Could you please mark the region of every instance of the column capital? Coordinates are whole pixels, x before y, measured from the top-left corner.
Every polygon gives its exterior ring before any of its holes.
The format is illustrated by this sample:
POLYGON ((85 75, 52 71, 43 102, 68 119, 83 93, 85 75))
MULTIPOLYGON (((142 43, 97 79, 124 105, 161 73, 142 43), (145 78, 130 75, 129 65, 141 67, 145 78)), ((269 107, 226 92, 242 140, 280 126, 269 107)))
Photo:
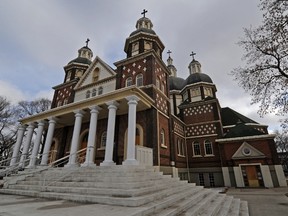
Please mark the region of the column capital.
POLYGON ((33 122, 31 122, 27 124, 27 128, 34 128, 35 127, 35 123, 33 122))
POLYGON ((111 108, 117 108, 120 104, 116 101, 112 100, 114 101, 110 101, 106 102, 106 105, 108 105, 108 109, 111 108))
POLYGON ((18 130, 25 130, 27 126, 28 125, 24 125, 20 124, 18 127, 18 130))
POLYGON ((90 106, 89 109, 90 109, 90 113, 95 112, 100 112, 98 111, 102 110, 102 108, 96 105, 92 106, 90 106))
POLYGON ((38 122, 37 120, 38 126, 39 127, 40 126, 44 126, 45 125, 45 121, 43 120, 39 120, 38 122))
POLYGON ((138 97, 135 95, 129 95, 131 96, 127 96, 126 99, 126 100, 130 102, 130 101, 134 101, 138 102, 140 100, 139 97, 138 97))
POLYGON ((50 124, 50 122, 52 122, 56 123, 59 119, 56 117, 49 117, 48 119, 50 124))
POLYGON ((78 109, 79 110, 75 110, 73 111, 75 115, 75 117, 79 116, 80 117, 81 116, 82 118, 85 113, 85 111, 78 109))

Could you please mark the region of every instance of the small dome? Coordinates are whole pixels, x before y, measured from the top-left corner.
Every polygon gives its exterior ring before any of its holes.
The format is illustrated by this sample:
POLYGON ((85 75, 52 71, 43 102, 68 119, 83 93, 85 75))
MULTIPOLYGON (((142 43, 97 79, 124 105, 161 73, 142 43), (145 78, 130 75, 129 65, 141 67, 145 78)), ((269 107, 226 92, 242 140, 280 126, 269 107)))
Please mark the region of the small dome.
POLYGON ((139 29, 138 29, 132 32, 130 35, 131 36, 135 35, 140 32, 147 33, 151 34, 156 35, 155 31, 151 29, 141 28, 139 29))
POLYGON ((186 85, 193 84, 200 82, 202 82, 213 83, 212 79, 206 74, 202 73, 192 73, 194 74, 190 74, 186 80, 186 84, 185 82, 186 85))
POLYGON ((139 19, 136 24, 136 29, 138 29, 134 31, 129 35, 132 36, 140 32, 148 33, 151 34, 156 35, 156 33, 152 30, 153 26, 153 25, 150 19, 146 17, 143 17, 139 19))
POLYGON ((89 66, 92 62, 92 61, 86 58, 80 57, 75 58, 77 59, 71 60, 68 64, 68 65, 74 63, 88 64, 89 66))
POLYGON ((183 88, 185 85, 185 80, 179 77, 175 77, 171 76, 169 78, 169 89, 172 90, 179 90, 183 89, 183 88))

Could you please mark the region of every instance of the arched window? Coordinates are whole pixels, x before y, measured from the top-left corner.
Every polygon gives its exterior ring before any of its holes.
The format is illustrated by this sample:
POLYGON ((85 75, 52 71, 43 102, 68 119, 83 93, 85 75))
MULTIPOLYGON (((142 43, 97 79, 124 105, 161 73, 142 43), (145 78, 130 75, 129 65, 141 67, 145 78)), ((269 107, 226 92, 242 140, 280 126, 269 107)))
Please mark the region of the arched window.
POLYGON ((101 85, 98 89, 98 95, 102 95, 103 93, 103 87, 101 85))
POLYGON ((160 80, 157 76, 156 81, 156 88, 160 89, 160 80))
POLYGON ((95 90, 94 88, 92 91, 92 97, 96 96, 97 92, 96 88, 95 90))
POLYGON ((185 156, 185 152, 183 139, 178 138, 177 141, 177 147, 178 155, 181 156, 185 156))
POLYGON ((204 141, 205 151, 205 155, 213 155, 213 149, 211 141, 207 140, 204 141))
POLYGON ((128 77, 126 80, 126 87, 131 86, 133 84, 132 77, 128 77))
POLYGON ((142 86, 143 86, 143 74, 138 74, 136 77, 136 86, 139 86, 137 87, 142 86))
POLYGON ((58 107, 62 106, 62 101, 60 99, 57 103, 57 107, 58 107))
POLYGON ((97 82, 99 79, 99 73, 100 69, 98 67, 94 69, 96 70, 93 71, 93 77, 92 78, 93 82, 97 82))
POLYGON ((101 147, 104 148, 106 147, 106 145, 107 133, 108 132, 104 131, 101 136, 101 147))
POLYGON ((160 136, 160 141, 161 147, 166 147, 165 137, 165 133, 164 129, 161 129, 160 136))
POLYGON ((63 102, 63 106, 64 105, 68 104, 68 98, 65 98, 63 102))
POLYGON ((194 141, 196 142, 193 142, 193 155, 196 156, 201 156, 201 152, 200 143, 198 141, 194 141))
POLYGON ((89 89, 86 93, 86 98, 89 98, 90 96, 90 91, 89 89))

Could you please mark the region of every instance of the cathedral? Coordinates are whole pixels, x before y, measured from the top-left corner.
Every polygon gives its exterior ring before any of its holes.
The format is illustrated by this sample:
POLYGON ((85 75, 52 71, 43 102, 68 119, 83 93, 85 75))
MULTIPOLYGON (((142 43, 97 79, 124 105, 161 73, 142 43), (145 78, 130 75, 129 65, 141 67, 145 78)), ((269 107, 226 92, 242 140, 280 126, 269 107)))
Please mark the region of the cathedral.
POLYGON ((18 130, 17 142, 14 147, 13 156, 10 165, 15 165, 21 146, 23 148, 20 161, 26 168, 34 168, 40 165, 44 166, 66 156, 68 160, 64 167, 111 166, 119 165, 136 166, 140 165, 151 166, 165 174, 169 174, 206 187, 273 187, 286 186, 286 180, 281 166, 278 159, 273 135, 268 134, 267 125, 263 125, 256 122, 228 107, 222 107, 216 95, 217 89, 211 78, 201 70, 201 63, 195 59, 195 53, 191 53, 192 59, 188 67, 190 75, 185 79, 177 77, 177 70, 169 53, 167 63, 162 60, 162 56, 165 46, 159 37, 153 29, 152 21, 145 16, 146 11, 142 11, 143 16, 136 23, 136 28, 127 38, 124 45, 125 58, 114 63, 115 66, 110 66, 98 56, 93 57, 93 52, 88 46, 88 38, 85 46, 78 50, 78 57, 72 60, 64 67, 65 75, 62 83, 53 87, 54 93, 51 109, 35 115, 20 120, 21 124, 18 130), (36 164, 43 132, 46 138, 43 144, 41 162, 36 164), (28 152, 33 138, 34 144, 30 155, 28 152), (30 158, 28 166, 22 163, 30 158), (25 133, 27 138, 23 139, 25 133))

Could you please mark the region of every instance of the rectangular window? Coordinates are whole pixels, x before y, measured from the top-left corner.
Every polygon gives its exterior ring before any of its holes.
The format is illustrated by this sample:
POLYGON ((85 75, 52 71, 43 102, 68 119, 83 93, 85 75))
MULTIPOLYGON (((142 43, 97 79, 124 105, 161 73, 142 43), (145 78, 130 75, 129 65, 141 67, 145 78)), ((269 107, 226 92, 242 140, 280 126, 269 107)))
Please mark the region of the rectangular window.
POLYGON ((208 140, 207 139, 204 143, 205 147, 205 155, 213 155, 212 143, 208 140))
POLYGON ((204 178, 204 174, 203 173, 199 173, 198 175, 199 179, 199 184, 200 186, 204 186, 205 185, 204 178))
POLYGON ((215 187, 214 173, 213 175, 213 173, 209 173, 209 177, 210 187, 215 187))
POLYGON ((194 156, 201 156, 201 154, 200 143, 198 142, 194 142, 193 145, 193 150, 194 156))

